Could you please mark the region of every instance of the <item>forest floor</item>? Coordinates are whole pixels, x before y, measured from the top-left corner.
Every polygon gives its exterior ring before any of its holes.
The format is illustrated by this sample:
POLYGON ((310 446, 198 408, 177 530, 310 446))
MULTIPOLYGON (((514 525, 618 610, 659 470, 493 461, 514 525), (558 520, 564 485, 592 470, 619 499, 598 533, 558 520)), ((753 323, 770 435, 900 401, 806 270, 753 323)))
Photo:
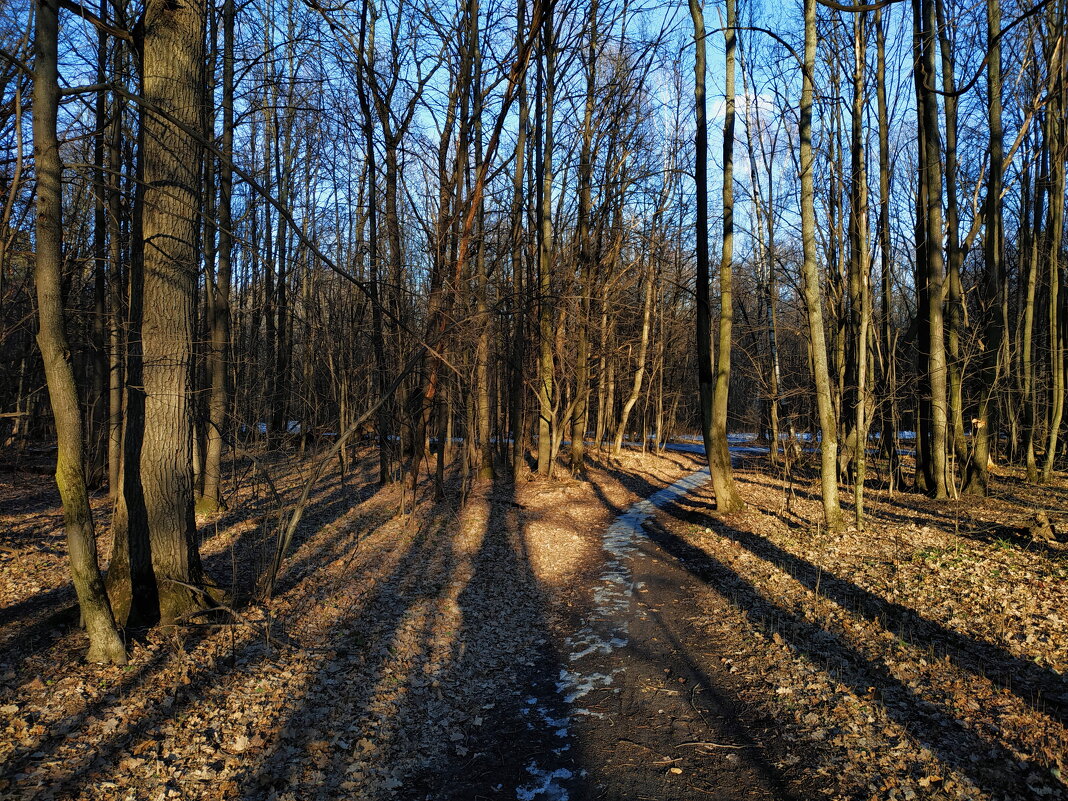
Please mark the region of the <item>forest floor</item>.
MULTIPOLYGON (((1061 533, 1052 541, 1031 538, 1036 509, 1047 510, 1055 527, 1068 532, 1068 486, 1033 487, 1003 472, 990 499, 941 502, 869 488, 866 530, 827 535, 812 474, 787 485, 764 458, 742 462, 736 473, 747 510, 718 516, 695 456, 670 453, 593 457, 587 480, 499 482, 459 501, 421 502, 413 515, 402 515, 400 488, 376 486, 370 457, 343 478, 336 470, 319 484, 271 599, 255 595, 255 581, 271 553, 281 502, 292 503, 312 465, 265 455, 266 474, 243 461, 233 464, 229 511, 200 521, 205 567, 232 595, 232 614, 201 625, 131 633, 127 667, 87 666, 68 579, 58 500, 44 462, 0 470, 0 799, 225 799, 291 801, 310 799, 985 799, 1068 798, 1062 771, 1068 767, 1068 553, 1061 533)), ((106 533, 109 506, 103 495, 94 500, 99 528, 106 533)))

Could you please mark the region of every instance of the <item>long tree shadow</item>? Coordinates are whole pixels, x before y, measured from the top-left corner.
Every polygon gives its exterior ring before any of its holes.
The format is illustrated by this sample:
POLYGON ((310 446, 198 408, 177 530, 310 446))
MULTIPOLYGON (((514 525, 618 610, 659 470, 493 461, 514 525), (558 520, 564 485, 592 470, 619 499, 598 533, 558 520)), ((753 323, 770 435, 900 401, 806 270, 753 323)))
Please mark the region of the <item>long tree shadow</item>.
MULTIPOLYGON (((774 730, 775 722, 743 710, 740 702, 729 689, 718 683, 675 632, 675 627, 683 624, 679 621, 671 622, 658 609, 670 604, 672 597, 686 593, 665 575, 653 575, 641 576, 645 587, 642 594, 652 602, 645 605, 644 614, 655 624, 658 635, 643 645, 632 638, 627 648, 627 670, 634 670, 640 661, 649 666, 648 674, 660 675, 668 663, 675 667, 680 663, 690 686, 690 703, 700 719, 703 731, 698 739, 732 743, 738 750, 733 752, 738 764, 747 766, 757 778, 762 793, 769 793, 780 800, 796 798, 784 774, 773 763, 781 744, 773 737, 759 744, 751 733, 759 729, 774 730), (651 641, 661 638, 667 647, 655 651, 651 641)), ((727 768, 724 776, 713 775, 724 770, 723 764, 705 764, 700 772, 712 792, 722 796, 737 789, 748 799, 753 787, 735 788, 738 776, 735 770, 727 768)), ((609 471, 616 480, 628 479, 633 492, 635 486, 645 485, 638 494, 640 499, 646 499, 664 489, 663 484, 653 484, 646 478, 609 471)), ((647 537, 642 536, 636 544, 637 551, 646 555, 652 564, 661 561, 675 561, 647 537)), ((617 519, 629 509, 612 503, 601 483, 591 480, 590 485, 598 499, 617 519)), ((701 641, 701 633, 690 632, 691 642, 701 641)), ((651 524, 650 518, 641 524, 644 531, 651 524)), ((693 502, 693 496, 687 496, 687 502, 693 502)))
MULTIPOLYGON (((202 543, 210 547, 213 531, 226 529, 253 520, 263 521, 258 525, 246 527, 225 547, 202 558, 205 574, 231 595, 228 606, 239 609, 255 591, 255 582, 273 554, 276 529, 284 515, 279 517, 276 499, 257 498, 227 512, 219 518, 200 526, 198 533, 202 543)), ((61 585, 26 598, 0 611, 0 668, 19 675, 36 656, 53 647, 79 627, 79 617, 73 586, 67 580, 61 585)), ((376 482, 357 483, 350 478, 347 485, 341 485, 335 474, 320 485, 311 496, 312 513, 308 514, 297 531, 290 551, 296 552, 312 534, 341 521, 353 508, 371 499, 379 489, 376 482)), ((281 592, 291 587, 307 572, 290 568, 282 578, 281 592)), ((139 638, 142 632, 130 631, 130 638, 139 638)), ((285 496, 288 501, 295 494, 291 489, 285 496)))
MULTIPOLYGON (((660 634, 671 653, 671 659, 682 663, 681 672, 686 679, 691 704, 697 712, 707 732, 701 739, 713 741, 719 745, 725 744, 734 749, 739 762, 745 764, 758 775, 762 785, 781 801, 800 798, 790 788, 783 774, 773 763, 772 749, 779 746, 774 741, 777 722, 768 718, 758 719, 744 710, 741 702, 728 689, 721 686, 695 657, 689 647, 677 636, 671 624, 655 608, 646 612, 656 623, 660 634), (756 735, 762 731, 765 736, 758 741, 756 735)), ((630 651, 634 656, 645 661, 659 671, 664 663, 663 654, 632 644, 630 651)), ((742 788, 746 796, 749 788, 742 788)))
MULTIPOLYGON (((658 522, 651 521, 646 525, 650 538, 695 576, 716 590, 740 610, 759 628, 777 632, 794 652, 802 655, 848 686, 859 696, 867 696, 873 687, 886 714, 917 738, 940 759, 983 789, 997 794, 1007 787, 1025 788, 1035 772, 1040 774, 1044 783, 1053 787, 1063 787, 1058 778, 1047 769, 1019 762, 1011 751, 967 726, 935 702, 924 699, 893 675, 885 665, 873 662, 834 634, 778 606, 738 573, 706 552, 683 541, 658 522)), ((711 521, 720 533, 744 545, 753 536, 717 521, 711 521)), ((835 589, 840 599, 845 599, 840 585, 835 589)), ((807 567, 802 575, 808 579, 807 567)))
MULTIPOLYGON (((845 609, 881 626, 903 640, 949 659, 955 664, 1012 692, 1031 707, 1063 724, 1068 724, 1068 678, 1052 670, 1017 656, 999 646, 972 638, 927 619, 911 608, 888 600, 833 573, 796 556, 762 537, 727 525, 720 519, 670 504, 665 510, 678 517, 714 527, 717 532, 733 540, 756 556, 777 566, 805 587, 814 591, 818 585, 821 594, 845 609)), ((629 480, 644 497, 659 488, 647 479, 630 475, 629 480)), ((628 477, 609 467, 608 471, 621 480, 628 477)), ((688 497, 685 505, 690 506, 695 501, 688 497)))
MULTIPOLYGON (((578 754, 569 739, 567 708, 554 687, 562 665, 552 647, 544 597, 530 565, 513 483, 501 480, 483 496, 486 510, 477 553, 470 559, 471 573, 457 599, 462 623, 434 680, 465 707, 479 711, 480 725, 473 725, 470 717, 462 730, 464 738, 438 765, 416 777, 411 786, 411 796, 436 801, 457 801, 500 794, 510 798, 558 771, 557 783, 575 793, 580 792, 578 754)), ((400 713, 426 720, 425 703, 409 703, 400 713)))
MULTIPOLYGON (((51 796, 75 793, 85 786, 90 773, 97 777, 109 771, 118 773, 120 760, 126 755, 131 742, 157 740, 169 721, 180 719, 188 709, 218 696, 227 682, 237 679, 276 653, 278 627, 267 622, 238 639, 230 637, 230 647, 210 638, 220 624, 195 625, 180 628, 180 636, 172 641, 157 636, 147 660, 131 665, 107 692, 58 720, 45 731, 7 753, 4 772, 32 788, 37 764, 56 760, 62 752, 61 769, 53 768, 45 780, 51 796), (131 708, 127 699, 137 697, 137 707, 131 708), (100 721, 110 721, 102 733, 99 729, 100 721), (72 754, 70 744, 80 746, 72 754)), ((290 591, 296 590, 301 579, 291 580, 289 570, 296 570, 304 576, 303 564, 317 554, 353 549, 360 536, 366 533, 358 518, 344 530, 331 531, 320 544, 286 563, 282 574, 290 591)), ((37 649, 53 647, 59 632, 36 643, 37 649)), ((234 554, 227 550, 214 557, 235 565, 234 554)), ((309 526, 304 523, 297 539, 302 542, 310 536, 309 526)), ((375 490, 365 487, 357 496, 371 496, 375 490)), ((335 504, 338 517, 345 511, 339 498, 335 504)), ((374 515, 368 512, 364 526, 374 525, 374 515)))
POLYGON ((252 801, 286 791, 317 799, 372 798, 393 794, 403 798, 468 799, 516 788, 533 779, 526 769, 532 759, 562 744, 547 724, 563 714, 544 678, 555 675, 556 664, 534 579, 518 545, 512 488, 502 483, 486 502, 485 518, 479 531, 457 531, 463 516, 446 501, 434 508, 430 525, 421 530, 387 577, 377 583, 364 602, 334 622, 314 678, 280 724, 284 732, 237 780, 241 798, 252 801))
MULTIPOLYGON (((726 524, 721 520, 704 518, 701 522, 712 527, 720 535, 732 540, 756 556, 778 567, 806 588, 836 603, 842 608, 882 627, 902 640, 939 656, 944 656, 959 667, 987 679, 999 687, 1009 690, 1034 709, 1064 724, 1068 721, 1068 679, 1057 672, 1015 655, 1001 647, 954 631, 924 617, 911 608, 888 600, 847 580, 824 568, 813 564, 791 553, 762 537, 726 524)), ((676 506, 667 510, 684 520, 688 515, 685 509, 676 506)))

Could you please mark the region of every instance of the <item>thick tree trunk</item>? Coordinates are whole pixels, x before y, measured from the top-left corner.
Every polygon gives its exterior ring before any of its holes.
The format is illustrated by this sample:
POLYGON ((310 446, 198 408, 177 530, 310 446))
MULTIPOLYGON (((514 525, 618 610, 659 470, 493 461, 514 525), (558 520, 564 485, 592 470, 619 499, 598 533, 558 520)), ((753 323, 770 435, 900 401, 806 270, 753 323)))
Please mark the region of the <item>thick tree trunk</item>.
MULTIPOLYGON (((477 446, 477 478, 481 481, 492 481, 495 476, 492 436, 491 385, 490 370, 490 343, 492 320, 489 311, 489 276, 486 258, 484 194, 477 192, 475 203, 476 246, 474 282, 477 340, 475 351, 475 426, 467 431, 468 439, 474 438, 473 446, 477 446)), ((482 73, 482 54, 481 50, 478 0, 470 0, 468 25, 473 51, 472 110, 475 138, 475 175, 479 176, 484 168, 482 73)))
POLYGON ((931 413, 930 459, 932 483, 930 491, 934 498, 946 498, 954 484, 947 463, 948 426, 947 367, 944 327, 943 302, 945 278, 943 247, 942 184, 942 158, 939 145, 939 127, 937 101, 932 88, 935 77, 934 54, 936 22, 934 0, 920 0, 923 16, 921 23, 921 61, 915 77, 921 83, 922 125, 926 133, 924 140, 925 155, 923 176, 926 188, 925 231, 927 246, 927 321, 929 333, 929 377, 931 413))
POLYGON ((130 537, 130 563, 138 563, 146 534, 156 597, 143 597, 135 576, 128 603, 150 618, 157 609, 160 621, 168 625, 205 606, 193 504, 191 393, 192 327, 196 293, 197 255, 194 247, 197 223, 201 148, 197 139, 152 111, 157 108, 195 132, 201 125, 204 4, 197 0, 178 6, 155 0, 145 9, 142 78, 146 108, 142 114, 141 147, 142 174, 141 231, 143 254, 131 289, 132 309, 130 373, 123 500, 117 513, 116 537, 130 537))

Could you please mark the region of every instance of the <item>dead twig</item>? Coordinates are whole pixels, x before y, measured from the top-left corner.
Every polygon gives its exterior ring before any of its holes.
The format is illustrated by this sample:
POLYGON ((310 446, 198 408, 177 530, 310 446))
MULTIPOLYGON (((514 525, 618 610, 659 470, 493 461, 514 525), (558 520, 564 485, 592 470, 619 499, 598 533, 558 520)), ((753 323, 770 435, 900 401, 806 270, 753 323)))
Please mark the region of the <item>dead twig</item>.
POLYGON ((703 747, 727 749, 737 750, 741 750, 753 747, 749 745, 735 745, 718 743, 707 741, 695 741, 677 744, 675 748, 684 747, 703 747))

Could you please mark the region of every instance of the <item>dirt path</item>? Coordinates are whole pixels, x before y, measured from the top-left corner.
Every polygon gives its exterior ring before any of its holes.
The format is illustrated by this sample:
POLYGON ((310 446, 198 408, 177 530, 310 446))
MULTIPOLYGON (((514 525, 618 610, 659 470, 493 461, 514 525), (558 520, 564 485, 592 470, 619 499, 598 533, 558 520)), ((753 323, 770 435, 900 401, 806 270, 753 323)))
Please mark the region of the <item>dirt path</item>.
MULTIPOLYGON (((201 523, 207 563, 226 584, 246 588, 239 624, 141 633, 126 668, 83 665, 84 635, 61 611, 73 602, 60 545, 58 499, 29 480, 0 480, 5 549, 0 552, 0 798, 69 801, 304 801, 414 801, 654 799, 940 799, 961 801, 1068 797, 1061 771, 1067 768, 1068 564, 1064 550, 1026 538, 1030 508, 1068 509, 1068 488, 1012 485, 999 497, 951 508, 916 496, 870 493, 867 532, 819 533, 819 500, 808 478, 790 496, 763 466, 737 472, 748 511, 719 517, 699 461, 690 454, 626 454, 616 459, 593 456, 587 481, 501 481, 458 504, 424 499, 415 517, 401 516, 398 488, 378 489, 370 457, 363 472, 322 482, 272 600, 248 595, 272 541, 272 494, 250 480, 237 488, 228 514, 201 523)), ((288 499, 299 490, 300 470, 277 466, 274 483, 288 499)))
MULTIPOLYGON (((692 473, 630 505, 600 532, 601 565, 581 591, 589 596, 589 607, 572 621, 572 632, 563 638, 557 694, 570 713, 555 722, 562 749, 528 764, 531 782, 516 789, 519 799, 690 799, 705 795, 726 801, 793 797, 789 779, 776 764, 782 754, 771 729, 742 715, 730 674, 719 666, 719 643, 700 640, 690 621, 695 602, 710 594, 705 587, 647 537, 642 527, 653 513, 708 482, 708 469, 692 473)), ((543 703, 530 698, 534 714, 541 716, 543 703)))

